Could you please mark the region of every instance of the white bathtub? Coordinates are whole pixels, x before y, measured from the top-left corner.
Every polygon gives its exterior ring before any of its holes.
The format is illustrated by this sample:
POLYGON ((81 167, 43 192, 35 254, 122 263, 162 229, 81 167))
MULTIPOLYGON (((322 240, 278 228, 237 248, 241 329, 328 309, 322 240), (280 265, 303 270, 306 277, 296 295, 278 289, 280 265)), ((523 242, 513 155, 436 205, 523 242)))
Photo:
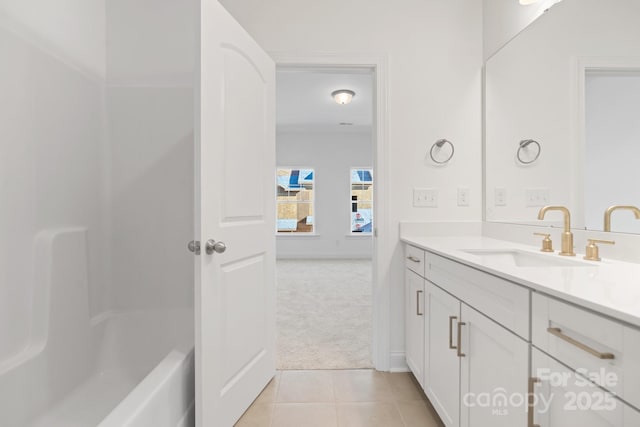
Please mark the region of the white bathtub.
POLYGON ((45 349, 40 354, 0 375, 0 427, 93 427, 194 426, 192 415, 194 395, 193 347, 190 341, 188 329, 192 318, 190 310, 171 312, 173 319, 170 326, 159 318, 167 318, 167 312, 134 312, 113 314, 103 319, 93 327, 93 357, 82 357, 81 352, 67 355, 65 364, 56 363, 60 352, 45 349), (148 332, 149 323, 163 328, 164 338, 148 332), (184 325, 183 345, 174 346, 180 338, 179 324, 184 325))
POLYGON ((171 351, 135 389, 100 423, 98 427, 190 427, 195 425, 194 396, 194 357, 193 348, 187 349, 179 349, 171 351))
POLYGON ((37 250, 41 261, 37 281, 32 330, 28 345, 12 356, 0 361, 0 427, 120 427, 193 425, 192 412, 194 387, 193 360, 193 310, 188 308, 109 312, 89 319, 86 262, 86 229, 52 230, 39 236, 37 250))

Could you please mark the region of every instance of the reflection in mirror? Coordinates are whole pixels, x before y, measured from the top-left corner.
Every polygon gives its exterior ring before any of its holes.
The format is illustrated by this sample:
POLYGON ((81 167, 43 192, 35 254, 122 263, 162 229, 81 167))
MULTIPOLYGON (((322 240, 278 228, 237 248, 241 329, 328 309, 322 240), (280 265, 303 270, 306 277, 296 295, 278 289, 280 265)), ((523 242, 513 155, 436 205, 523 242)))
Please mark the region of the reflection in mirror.
MULTIPOLYGON (((603 230, 605 210, 612 205, 640 205, 640 171, 636 164, 640 158, 640 31, 637 19, 640 15, 640 0, 563 0, 534 22, 486 62, 485 83, 485 168, 486 220, 542 225, 535 218, 541 206, 549 204, 567 206, 572 212, 572 225, 576 228, 603 230), (515 150, 521 140, 537 140, 542 148, 539 158, 531 164, 525 165, 518 161, 515 150)), ((612 231, 640 233, 640 223, 629 210, 612 214, 612 231)))
MULTIPOLYGON (((638 165, 640 158, 640 69, 633 71, 587 71, 585 85, 585 121, 586 125, 585 140, 584 197, 585 224, 588 229, 602 230, 603 225, 603 209, 615 205, 640 205, 640 169, 638 165)), ((621 208, 622 212, 611 213, 610 230, 616 231, 640 233, 640 221, 636 219, 637 210, 621 208)))

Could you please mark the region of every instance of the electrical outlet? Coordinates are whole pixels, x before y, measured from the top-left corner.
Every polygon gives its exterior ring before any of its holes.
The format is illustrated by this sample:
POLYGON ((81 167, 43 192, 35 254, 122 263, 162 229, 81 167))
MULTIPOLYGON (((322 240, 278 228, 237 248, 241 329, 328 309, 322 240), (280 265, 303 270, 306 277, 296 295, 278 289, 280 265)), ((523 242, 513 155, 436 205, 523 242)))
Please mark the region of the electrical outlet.
POLYGON ((494 205, 497 206, 507 206, 506 188, 496 187, 494 190, 494 205))
POLYGON ((438 207, 438 189, 418 188, 413 188, 413 207, 438 207))
POLYGON ((469 206, 469 196, 470 190, 467 188, 458 188, 457 193, 457 204, 462 207, 465 206, 469 206))
POLYGON ((549 202, 550 197, 548 188, 530 188, 525 190, 526 202, 526 207, 539 207, 547 205, 549 202))

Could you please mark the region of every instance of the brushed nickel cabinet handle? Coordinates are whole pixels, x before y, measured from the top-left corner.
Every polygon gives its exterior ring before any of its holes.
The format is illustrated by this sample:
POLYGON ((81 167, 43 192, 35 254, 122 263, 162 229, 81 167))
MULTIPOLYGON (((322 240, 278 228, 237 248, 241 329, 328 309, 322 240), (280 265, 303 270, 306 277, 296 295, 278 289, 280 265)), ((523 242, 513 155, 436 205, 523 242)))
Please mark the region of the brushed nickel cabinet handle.
POLYGON ((407 256, 407 259, 416 263, 420 263, 422 261, 418 258, 413 256, 407 256))
POLYGON ((570 337, 564 334, 560 328, 556 328, 548 327, 547 332, 569 343, 590 354, 600 359, 604 359, 609 360, 616 358, 612 353, 606 353, 600 352, 570 337))
POLYGON ((457 316, 449 316, 449 349, 455 349, 459 348, 457 346, 453 344, 453 320, 457 320, 457 316))
POLYGON ((528 427, 541 427, 534 423, 534 409, 535 404, 534 385, 541 382, 540 378, 533 377, 528 378, 528 409, 527 413, 528 417, 528 427))
POLYGON ((462 327, 463 326, 467 324, 464 322, 459 322, 457 325, 457 334, 458 332, 457 339, 457 356, 461 358, 466 356, 466 354, 462 353, 461 348, 462 327))
POLYGON ((419 316, 421 316, 425 313, 421 313, 420 310, 420 295, 424 292, 421 290, 417 290, 416 293, 416 314, 419 316))

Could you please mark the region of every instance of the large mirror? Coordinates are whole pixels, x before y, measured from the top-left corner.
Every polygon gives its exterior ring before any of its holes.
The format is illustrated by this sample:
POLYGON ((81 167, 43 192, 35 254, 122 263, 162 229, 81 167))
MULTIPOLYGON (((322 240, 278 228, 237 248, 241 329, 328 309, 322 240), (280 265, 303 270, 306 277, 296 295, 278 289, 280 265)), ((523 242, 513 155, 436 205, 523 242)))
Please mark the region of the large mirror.
MULTIPOLYGON (((572 227, 603 231, 605 223, 605 210, 612 205, 640 206, 640 0, 563 0, 536 20, 486 62, 485 96, 485 220, 490 221, 542 224, 536 219, 540 206, 550 204, 567 206, 572 214, 572 227)), ((611 231, 640 233, 640 223, 631 209, 622 209, 611 214, 611 231)))

